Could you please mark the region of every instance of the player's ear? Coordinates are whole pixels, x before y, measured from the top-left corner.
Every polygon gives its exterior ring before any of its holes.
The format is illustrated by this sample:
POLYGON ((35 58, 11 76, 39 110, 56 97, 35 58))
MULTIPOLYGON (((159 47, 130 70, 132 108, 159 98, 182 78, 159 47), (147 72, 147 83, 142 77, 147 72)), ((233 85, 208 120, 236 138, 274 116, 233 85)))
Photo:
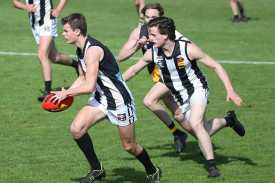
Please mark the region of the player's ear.
POLYGON ((79 36, 81 34, 81 30, 79 29, 75 29, 75 31, 74 31, 77 36, 79 36))
POLYGON ((164 40, 168 39, 168 34, 163 34, 162 37, 163 35, 163 39, 166 39, 164 40))

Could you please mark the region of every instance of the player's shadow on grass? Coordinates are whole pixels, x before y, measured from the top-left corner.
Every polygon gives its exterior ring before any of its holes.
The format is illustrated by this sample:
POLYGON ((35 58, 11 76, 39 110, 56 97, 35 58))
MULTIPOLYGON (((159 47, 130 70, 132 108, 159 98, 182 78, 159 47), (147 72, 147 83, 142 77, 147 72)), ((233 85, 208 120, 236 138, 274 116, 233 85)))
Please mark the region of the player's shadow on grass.
MULTIPOLYGON (((145 171, 137 171, 133 168, 128 167, 124 167, 122 168, 116 168, 112 170, 112 173, 107 171, 106 172, 106 178, 103 178, 99 181, 102 183, 121 183, 125 182, 138 183, 143 183, 148 181, 146 177, 146 175, 145 171), (108 180, 108 177, 118 177, 116 178, 111 178, 115 180, 108 180)), ((71 178, 72 181, 74 181, 78 182, 83 179, 82 177, 80 178, 71 178)))
MULTIPOLYGON (((160 151, 161 152, 166 151, 158 156, 176 157, 176 158, 180 157, 181 161, 183 162, 186 160, 192 160, 197 163, 199 164, 206 165, 204 156, 202 154, 200 150, 196 141, 192 141, 190 142, 186 142, 186 147, 183 152, 179 153, 181 154, 176 154, 175 151, 175 145, 171 143, 172 144, 164 144, 160 146, 147 147, 148 151, 150 149, 159 149, 160 151)), ((222 148, 216 145, 215 155, 215 159, 218 164, 227 164, 231 162, 238 161, 244 162, 245 165, 256 166, 258 165, 255 163, 250 159, 245 157, 229 156, 224 156, 219 153, 219 152, 222 148)), ((174 160, 177 161, 179 160, 174 160)))
MULTIPOLYGON (((243 23, 241 22, 246 23, 252 21, 256 21, 260 19, 256 17, 255 18, 249 17, 247 17, 247 22, 245 22, 241 21, 236 23, 243 23)), ((230 20, 233 24, 232 19, 228 19, 229 22, 230 20)))

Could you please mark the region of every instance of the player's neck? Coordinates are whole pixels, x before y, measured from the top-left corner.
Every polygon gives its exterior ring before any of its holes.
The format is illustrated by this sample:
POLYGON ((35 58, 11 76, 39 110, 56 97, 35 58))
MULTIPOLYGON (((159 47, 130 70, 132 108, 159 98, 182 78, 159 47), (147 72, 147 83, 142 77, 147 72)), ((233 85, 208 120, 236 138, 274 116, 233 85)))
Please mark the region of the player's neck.
POLYGON ((163 51, 166 56, 172 56, 175 44, 175 42, 170 40, 169 41, 168 39, 162 48, 163 51))
POLYGON ((82 50, 80 51, 83 52, 83 50, 87 37, 88 36, 83 37, 85 36, 80 36, 76 42, 75 45, 82 50))

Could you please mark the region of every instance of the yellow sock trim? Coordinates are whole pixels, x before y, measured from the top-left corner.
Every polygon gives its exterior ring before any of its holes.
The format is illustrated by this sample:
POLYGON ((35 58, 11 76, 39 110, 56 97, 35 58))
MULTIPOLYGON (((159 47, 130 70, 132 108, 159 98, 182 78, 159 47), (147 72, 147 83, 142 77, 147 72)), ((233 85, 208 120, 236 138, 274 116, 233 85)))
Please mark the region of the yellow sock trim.
POLYGON ((143 18, 139 18, 139 22, 143 22, 143 18))
POLYGON ((177 127, 176 126, 174 127, 170 130, 173 134, 177 129, 177 127))

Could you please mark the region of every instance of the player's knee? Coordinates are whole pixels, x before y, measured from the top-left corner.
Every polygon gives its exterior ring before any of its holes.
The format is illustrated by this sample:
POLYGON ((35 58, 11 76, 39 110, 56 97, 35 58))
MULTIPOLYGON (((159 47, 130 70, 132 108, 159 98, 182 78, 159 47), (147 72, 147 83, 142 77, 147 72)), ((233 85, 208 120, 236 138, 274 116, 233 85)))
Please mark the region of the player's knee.
POLYGON ((48 59, 45 57, 47 57, 44 53, 40 52, 38 52, 37 55, 38 60, 42 63, 45 59, 46 60, 48 59))
POLYGON ((74 138, 79 138, 86 132, 82 129, 78 128, 74 125, 73 124, 70 126, 70 130, 74 138))
POLYGON ((147 108, 152 109, 153 109, 154 103, 154 101, 150 98, 146 96, 145 97, 143 101, 144 104, 147 108))
POLYGON ((79 133, 79 132, 72 124, 70 127, 70 130, 73 135, 79 133))
POLYGON ((136 148, 134 144, 132 143, 125 143, 123 144, 125 151, 126 151, 131 154, 135 154, 136 148))
POLYGON ((53 56, 50 55, 49 58, 50 59, 52 63, 58 63, 58 62, 60 58, 60 56, 58 54, 53 56))
POLYGON ((198 134, 199 133, 202 131, 203 125, 201 123, 194 121, 190 120, 190 124, 194 132, 198 134))
POLYGON ((184 120, 184 115, 181 113, 175 113, 174 112, 173 117, 177 122, 180 122, 184 120))

